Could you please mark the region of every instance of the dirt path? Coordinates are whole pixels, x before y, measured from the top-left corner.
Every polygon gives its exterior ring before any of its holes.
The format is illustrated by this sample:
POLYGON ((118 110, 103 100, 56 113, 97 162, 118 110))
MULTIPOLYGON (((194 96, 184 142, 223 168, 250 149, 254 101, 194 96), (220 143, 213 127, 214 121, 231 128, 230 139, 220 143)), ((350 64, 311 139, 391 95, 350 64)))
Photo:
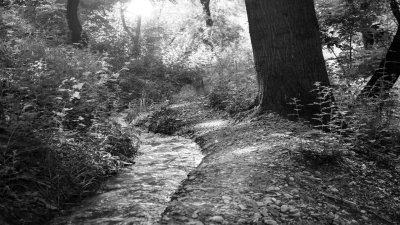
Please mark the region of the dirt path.
POLYGON ((331 166, 311 166, 300 160, 296 153, 301 142, 299 137, 305 138, 309 128, 268 114, 257 121, 249 121, 234 125, 231 121, 225 120, 215 112, 204 109, 202 101, 172 106, 178 112, 182 120, 189 121, 191 125, 181 130, 181 134, 188 134, 198 142, 206 155, 199 167, 192 171, 172 198, 159 223, 175 225, 248 224, 319 224, 400 224, 399 173, 381 170, 371 163, 367 164, 355 157, 347 157, 344 165, 331 166))

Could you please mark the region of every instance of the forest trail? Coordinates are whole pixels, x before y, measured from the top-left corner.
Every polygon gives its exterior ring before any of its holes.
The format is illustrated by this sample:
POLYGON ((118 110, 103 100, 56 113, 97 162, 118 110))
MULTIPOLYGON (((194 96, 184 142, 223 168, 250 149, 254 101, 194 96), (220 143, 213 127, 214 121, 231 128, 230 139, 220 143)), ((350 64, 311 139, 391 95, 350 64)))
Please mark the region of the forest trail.
POLYGON ((291 130, 301 128, 290 122, 280 120, 272 116, 268 124, 261 122, 245 122, 238 124, 234 124, 223 119, 215 112, 205 109, 201 105, 194 103, 171 107, 183 112, 185 120, 196 121, 183 132, 192 133, 206 155, 201 164, 192 172, 172 198, 171 202, 159 223, 164 224, 200 225, 207 224, 278 224, 271 214, 280 215, 280 205, 286 205, 288 209, 284 221, 294 221, 301 216, 299 209, 293 206, 293 199, 299 198, 299 190, 282 182, 287 178, 282 163, 290 159, 288 149, 282 152, 282 148, 291 147, 295 145, 291 130), (288 197, 287 201, 279 200, 283 193, 288 197), (270 208, 269 203, 273 203, 270 208))
POLYGON ((200 162, 203 157, 197 144, 190 140, 181 137, 171 136, 162 136, 157 134, 147 133, 142 133, 141 138, 142 144, 139 151, 140 155, 135 159, 135 164, 127 168, 118 175, 109 179, 105 184, 100 194, 84 201, 82 205, 71 210, 72 214, 65 217, 61 217, 54 220, 50 223, 54 225, 67 224, 75 225, 120 224, 135 224, 152 225, 157 221, 169 201, 171 195, 175 192, 182 180, 186 178, 188 172, 196 167, 200 162))
POLYGON ((191 101, 170 107, 177 112, 179 120, 186 121, 186 126, 177 133, 188 134, 200 145, 205 156, 201 164, 189 173, 188 177, 173 196, 161 219, 157 224, 170 225, 216 225, 221 224, 230 225, 261 224, 274 225, 282 224, 305 225, 326 225, 331 224, 358 225, 400 224, 395 198, 391 195, 400 189, 396 184, 397 176, 379 168, 356 157, 350 156, 345 158, 346 164, 313 165, 303 160, 298 151, 306 143, 314 143, 313 135, 308 126, 286 120, 273 114, 265 114, 258 118, 246 119, 239 123, 235 123, 219 113, 209 108, 204 100, 191 101))

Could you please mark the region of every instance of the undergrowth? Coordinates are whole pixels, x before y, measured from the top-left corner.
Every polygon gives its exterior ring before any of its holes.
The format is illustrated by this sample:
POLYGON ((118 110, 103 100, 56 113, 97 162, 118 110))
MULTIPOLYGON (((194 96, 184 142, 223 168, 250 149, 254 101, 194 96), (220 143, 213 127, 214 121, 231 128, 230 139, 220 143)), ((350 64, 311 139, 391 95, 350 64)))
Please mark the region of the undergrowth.
POLYGON ((257 91, 256 73, 254 68, 253 57, 248 37, 244 36, 240 38, 240 44, 231 46, 215 54, 219 55, 214 60, 210 73, 206 78, 206 82, 209 90, 207 95, 208 101, 208 105, 212 108, 228 112, 232 116, 234 116, 241 112, 248 110, 256 97, 257 91))
POLYGON ((151 115, 137 122, 136 125, 144 127, 150 131, 156 133, 171 135, 175 133, 177 131, 183 126, 184 126, 184 122, 179 119, 179 112, 176 110, 166 107, 168 106, 163 106, 158 109, 154 111, 151 115))
MULTIPOLYGON (((29 57, 15 56, 26 60, 26 62, 14 61, 22 67, 17 69, 9 68, 4 69, 9 76, 2 78, 1 102, 2 106, 0 173, 0 210, 5 220, 12 224, 40 224, 49 219, 53 213, 91 194, 95 193, 102 181, 109 176, 117 172, 135 156, 138 148, 137 144, 128 136, 122 134, 120 128, 116 127, 107 117, 110 113, 118 108, 115 93, 111 87, 106 87, 105 83, 112 82, 112 78, 95 82, 83 73, 92 74, 90 67, 75 70, 74 62, 83 61, 82 55, 86 57, 85 63, 101 72, 101 67, 94 67, 98 62, 90 62, 90 56, 83 53, 75 54, 70 50, 66 49, 59 55, 59 49, 50 50, 45 54, 50 58, 43 58, 29 62, 29 57), (70 64, 66 66, 61 60, 61 55, 69 53, 64 51, 70 51, 71 59, 70 64), (68 70, 78 76, 68 79, 68 70)), ((27 48, 32 49, 29 43, 23 43, 27 48)), ((37 52, 33 50, 30 57, 34 57, 37 52)))
MULTIPOLYGON (((50 45, 39 35, 26 36, 25 34, 29 29, 22 21, 7 17, 15 23, 12 28, 15 32, 7 32, 8 36, 1 42, 0 53, 10 61, 6 64, 1 64, 0 91, 0 107, 0 223, 19 224, 43 224, 59 211, 96 192, 104 179, 115 174, 125 166, 130 164, 137 153, 139 142, 135 137, 135 133, 127 133, 108 116, 117 113, 123 107, 119 97, 122 92, 119 85, 118 76, 114 71, 107 55, 95 55, 88 51, 78 50, 66 45, 54 46, 50 45)), ((1 33, 7 28, 1 25, 1 33)))
MULTIPOLYGON (((319 106, 321 113, 313 115, 318 125, 314 125, 312 130, 302 135, 299 151, 305 159, 315 164, 325 164, 340 163, 344 156, 350 156, 358 153, 376 162, 377 165, 382 167, 400 171, 400 134, 399 130, 398 103, 397 89, 395 87, 390 93, 374 98, 356 100, 348 95, 342 95, 343 91, 336 90, 331 87, 325 87, 316 82, 314 91, 318 96, 317 101, 312 104, 319 106), (335 100, 330 96, 336 96, 335 100)), ((294 106, 294 113, 291 115, 300 120, 298 111, 303 107, 295 97, 290 104, 294 106)))

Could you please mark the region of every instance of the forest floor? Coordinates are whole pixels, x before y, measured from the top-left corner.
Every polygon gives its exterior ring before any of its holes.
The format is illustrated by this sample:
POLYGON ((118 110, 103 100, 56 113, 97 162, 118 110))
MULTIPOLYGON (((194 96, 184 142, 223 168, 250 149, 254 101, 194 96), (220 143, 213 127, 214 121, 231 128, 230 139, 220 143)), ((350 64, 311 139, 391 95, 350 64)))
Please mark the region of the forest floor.
POLYGON ((178 134, 191 137, 200 145, 205 156, 201 164, 190 173, 173 196, 161 219, 160 224, 180 225, 225 224, 319 224, 400 224, 400 171, 382 169, 358 154, 350 154, 337 163, 314 164, 298 153, 303 144, 315 137, 307 126, 286 120, 272 114, 267 114, 257 118, 247 119, 237 124, 222 113, 208 108, 203 97, 174 103, 169 108, 175 111, 178 121, 183 121, 185 125, 179 129, 178 134))

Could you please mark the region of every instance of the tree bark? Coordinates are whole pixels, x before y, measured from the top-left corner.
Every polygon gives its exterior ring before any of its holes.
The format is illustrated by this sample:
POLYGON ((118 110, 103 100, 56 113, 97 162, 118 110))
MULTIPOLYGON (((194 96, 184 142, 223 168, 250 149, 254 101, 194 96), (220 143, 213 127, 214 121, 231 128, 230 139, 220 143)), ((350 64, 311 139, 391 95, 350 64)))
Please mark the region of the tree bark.
MULTIPOLYGON (((380 96, 384 98, 388 97, 387 93, 394 85, 398 79, 400 75, 400 28, 398 27, 396 33, 385 57, 381 62, 377 70, 376 70, 371 78, 363 89, 357 99, 376 97, 380 96)), ((398 2, 395 0, 389 0, 393 15, 394 15, 398 23, 400 23, 400 10, 398 2)))
POLYGON ((134 43, 133 50, 133 55, 136 57, 140 56, 141 52, 141 48, 140 39, 141 33, 142 17, 139 15, 136 20, 136 36, 135 34, 133 45, 134 43))
POLYGON ((141 52, 140 39, 141 34, 142 18, 139 14, 136 19, 136 30, 135 35, 132 31, 130 27, 126 24, 126 20, 124 14, 124 10, 122 7, 120 10, 120 14, 123 27, 125 31, 129 36, 131 40, 132 47, 130 48, 131 54, 135 57, 136 57, 140 56, 141 52))
POLYGON ((312 119, 316 113, 320 113, 320 107, 310 104, 317 101, 317 94, 309 91, 315 89, 314 84, 317 82, 324 86, 329 86, 329 81, 323 57, 319 29, 314 6, 313 0, 245 0, 249 23, 249 28, 252 44, 259 89, 258 100, 258 112, 272 111, 284 116, 288 116, 294 113, 293 106, 289 104, 293 98, 297 98, 303 106, 299 116, 311 122, 317 122, 312 119))
POLYGON ((134 36, 135 36, 131 30, 131 28, 127 25, 124 12, 125 10, 125 9, 121 7, 120 10, 120 15, 123 28, 125 31, 129 36, 132 40, 133 43, 134 36))
MULTIPOLYGON (((204 14, 205 14, 206 24, 207 28, 211 28, 212 27, 214 23, 211 16, 210 5, 210 0, 200 0, 200 1, 202 5, 204 14)), ((211 30, 209 29, 203 30, 205 29, 201 28, 199 30, 202 35, 203 35, 202 40, 203 43, 211 48, 211 51, 214 51, 214 46, 211 40, 210 41, 210 36, 211 30)))
POLYGON ((134 47, 135 39, 136 38, 131 28, 127 25, 124 12, 125 10, 125 9, 121 7, 120 10, 120 14, 122 25, 122 26, 124 30, 128 35, 130 39, 130 44, 128 52, 129 55, 133 54, 135 46, 134 47))
POLYGON ((87 39, 86 35, 84 35, 83 31, 82 26, 79 19, 78 12, 80 0, 68 0, 67 5, 67 13, 66 15, 69 28, 71 32, 71 41, 73 44, 77 44, 78 47, 86 47, 87 45, 87 39))
POLYGON ((207 27, 212 27, 213 25, 213 21, 211 16, 210 5, 209 7, 210 3, 210 0, 200 0, 201 4, 202 4, 204 13, 205 13, 206 19, 206 23, 207 27))

